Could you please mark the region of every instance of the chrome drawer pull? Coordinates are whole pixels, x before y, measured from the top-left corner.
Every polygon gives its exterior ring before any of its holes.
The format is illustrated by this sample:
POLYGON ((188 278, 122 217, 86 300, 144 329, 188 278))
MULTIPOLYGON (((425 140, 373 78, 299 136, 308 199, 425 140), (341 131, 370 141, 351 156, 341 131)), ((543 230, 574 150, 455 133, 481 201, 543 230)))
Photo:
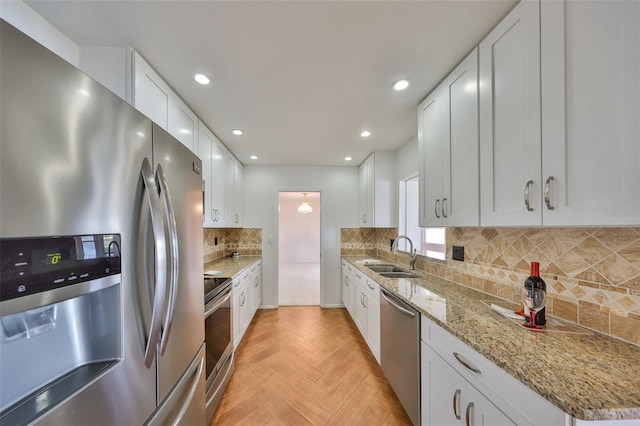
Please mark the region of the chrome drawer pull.
POLYGON ((454 357, 464 366, 468 369, 476 373, 481 374, 481 371, 477 368, 464 359, 461 355, 456 352, 453 352, 454 357))
POLYGON ((439 216, 438 211, 440 203, 440 199, 437 199, 435 203, 434 209, 436 218, 440 218, 440 214, 439 216))

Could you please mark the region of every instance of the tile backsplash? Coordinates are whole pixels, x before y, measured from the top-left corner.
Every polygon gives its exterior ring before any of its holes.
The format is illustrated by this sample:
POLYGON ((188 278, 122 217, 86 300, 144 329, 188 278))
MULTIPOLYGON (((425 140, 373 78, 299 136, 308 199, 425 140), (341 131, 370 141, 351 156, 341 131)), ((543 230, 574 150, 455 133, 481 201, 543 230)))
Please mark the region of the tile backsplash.
POLYGON ((205 263, 221 257, 230 256, 232 252, 236 251, 241 255, 262 255, 262 228, 204 228, 204 261, 205 263))
MULTIPOLYGON (((541 275, 547 284, 549 313, 575 323, 636 344, 640 344, 640 228, 447 228, 447 259, 451 259, 452 245, 464 246, 465 261, 438 261, 420 257, 415 268, 508 300, 517 300, 520 289, 530 270, 530 261, 540 261, 541 275)), ((346 228, 342 230, 341 253, 374 255, 407 264, 407 254, 390 254, 389 239, 398 235, 394 228, 366 229, 346 228)))

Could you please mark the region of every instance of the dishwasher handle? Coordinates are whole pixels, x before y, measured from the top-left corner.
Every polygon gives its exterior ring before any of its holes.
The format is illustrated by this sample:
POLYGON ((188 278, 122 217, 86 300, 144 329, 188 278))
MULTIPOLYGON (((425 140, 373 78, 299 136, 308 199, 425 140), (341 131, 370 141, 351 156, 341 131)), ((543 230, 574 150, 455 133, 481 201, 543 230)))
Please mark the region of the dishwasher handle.
POLYGON ((399 311, 408 316, 412 318, 413 318, 417 317, 415 313, 408 310, 399 305, 393 300, 389 298, 387 293, 383 290, 381 292, 382 297, 392 306, 399 311))

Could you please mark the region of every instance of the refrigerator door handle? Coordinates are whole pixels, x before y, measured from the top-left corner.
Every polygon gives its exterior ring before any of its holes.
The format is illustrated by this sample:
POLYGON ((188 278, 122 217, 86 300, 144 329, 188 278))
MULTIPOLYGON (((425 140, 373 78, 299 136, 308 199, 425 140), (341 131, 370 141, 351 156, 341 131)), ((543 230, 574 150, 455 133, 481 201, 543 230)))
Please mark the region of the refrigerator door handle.
POLYGON ((169 263, 170 267, 169 286, 169 297, 167 311, 162 329, 162 334, 160 348, 160 354, 164 353, 167 345, 170 328, 172 323, 175 306, 178 282, 179 274, 179 248, 178 243, 177 228, 174 211, 164 173, 159 163, 156 170, 156 177, 163 202, 164 211, 166 216, 166 223, 168 228, 170 244, 168 254, 170 256, 169 263))
POLYGON ((150 212, 155 248, 155 288, 150 329, 144 355, 146 368, 150 368, 155 355, 157 346, 160 336, 162 321, 162 316, 165 300, 166 278, 166 255, 167 251, 162 216, 158 207, 157 190, 155 179, 148 159, 144 158, 141 168, 141 176, 146 194, 150 212))

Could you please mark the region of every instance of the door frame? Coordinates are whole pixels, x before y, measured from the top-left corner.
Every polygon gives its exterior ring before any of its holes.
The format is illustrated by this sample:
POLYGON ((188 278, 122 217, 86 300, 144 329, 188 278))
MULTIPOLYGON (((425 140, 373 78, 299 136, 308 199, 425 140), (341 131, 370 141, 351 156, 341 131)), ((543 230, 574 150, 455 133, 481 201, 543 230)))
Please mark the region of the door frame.
POLYGON ((325 244, 323 230, 325 219, 325 209, 322 208, 323 204, 323 195, 325 191, 323 187, 307 186, 302 187, 280 187, 276 189, 275 216, 274 250, 275 262, 275 284, 274 288, 275 308, 280 307, 279 298, 279 248, 280 244, 279 237, 279 227, 280 217, 279 208, 280 192, 290 192, 311 193, 315 192, 320 194, 320 284, 320 307, 325 308, 325 298, 326 286, 324 281, 325 273, 325 264, 326 258, 323 254, 325 250, 325 244))

